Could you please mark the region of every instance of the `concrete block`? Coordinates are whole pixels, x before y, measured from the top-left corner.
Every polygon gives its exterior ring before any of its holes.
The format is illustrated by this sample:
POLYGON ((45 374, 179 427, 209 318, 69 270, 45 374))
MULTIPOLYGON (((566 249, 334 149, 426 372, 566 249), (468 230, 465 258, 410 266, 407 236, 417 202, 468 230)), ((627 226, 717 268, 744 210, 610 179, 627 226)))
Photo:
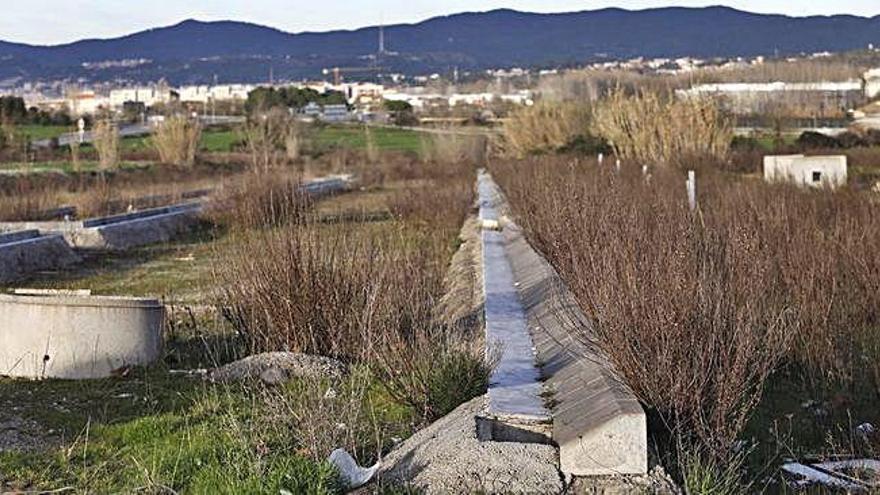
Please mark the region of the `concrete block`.
POLYGON ((8 283, 22 278, 33 272, 48 270, 55 270, 64 268, 81 261, 80 257, 74 253, 61 235, 42 235, 36 230, 0 234, 0 283, 8 283))
POLYGON ((352 180, 352 176, 348 175, 339 175, 320 178, 307 181, 301 186, 301 192, 314 199, 343 192, 350 187, 352 180))
POLYGON ((32 295, 0 295, 0 375, 33 379, 53 378, 70 379, 88 379, 108 377, 126 366, 149 365, 161 356, 164 306, 156 299, 40 294, 32 295))

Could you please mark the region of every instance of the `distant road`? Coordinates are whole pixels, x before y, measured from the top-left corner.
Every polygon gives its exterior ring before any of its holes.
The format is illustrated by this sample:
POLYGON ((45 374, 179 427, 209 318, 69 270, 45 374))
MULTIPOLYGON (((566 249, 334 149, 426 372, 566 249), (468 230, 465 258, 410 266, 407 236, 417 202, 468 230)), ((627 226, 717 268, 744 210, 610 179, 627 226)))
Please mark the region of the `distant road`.
MULTIPOLYGON (((199 118, 203 125, 207 127, 221 125, 227 125, 243 123, 246 118, 239 116, 204 116, 199 118)), ((120 125, 119 132, 120 137, 132 137, 148 135, 153 132, 153 128, 148 124, 139 124, 120 125)), ((59 147, 69 146, 72 143, 80 140, 80 136, 78 132, 73 132, 60 135, 57 139, 59 147)), ((32 146, 39 148, 48 148, 52 146, 52 139, 44 139, 32 142, 32 146)), ((93 135, 92 131, 86 131, 82 137, 82 143, 87 144, 93 142, 93 135)))
POLYGON ((871 129, 880 130, 880 114, 870 114, 865 117, 856 119, 855 124, 859 126, 863 127, 867 129, 871 129))
MULTIPOLYGON (((800 135, 806 132, 814 132, 833 137, 835 137, 847 131, 849 129, 845 127, 818 127, 816 128, 787 128, 783 130, 783 134, 790 135, 800 135)), ((734 134, 738 136, 751 136, 755 134, 763 134, 761 133, 772 134, 776 132, 768 127, 736 127, 734 130, 734 134)))

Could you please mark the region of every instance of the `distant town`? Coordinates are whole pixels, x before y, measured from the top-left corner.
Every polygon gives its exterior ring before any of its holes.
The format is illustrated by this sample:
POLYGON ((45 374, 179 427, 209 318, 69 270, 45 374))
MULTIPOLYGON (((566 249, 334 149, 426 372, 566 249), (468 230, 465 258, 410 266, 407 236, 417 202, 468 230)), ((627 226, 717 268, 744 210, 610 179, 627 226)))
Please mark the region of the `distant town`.
MULTIPOLYGON (((258 88, 293 88, 311 91, 320 95, 337 94, 343 96, 344 104, 329 105, 312 103, 299 110, 303 115, 328 122, 373 121, 383 118, 384 102, 402 102, 417 115, 447 117, 459 109, 480 113, 491 119, 499 116, 498 108, 532 105, 536 98, 547 93, 540 81, 587 73, 632 73, 644 76, 680 76, 730 73, 762 66, 769 62, 764 56, 748 59, 644 58, 596 63, 573 69, 549 69, 509 68, 442 75, 438 73, 410 76, 403 74, 380 75, 375 78, 378 82, 360 79, 347 81, 341 69, 326 69, 324 80, 302 81, 268 81, 260 85, 230 82, 211 85, 187 85, 176 87, 163 81, 142 85, 125 82, 95 83, 62 81, 26 82, 0 89, 0 95, 21 97, 28 108, 51 113, 62 112, 76 118, 108 112, 120 115, 133 110, 143 121, 171 103, 179 103, 199 114, 242 114, 249 95, 258 88)), ((880 69, 873 69, 857 77, 840 80, 816 81, 717 82, 690 85, 677 91, 680 97, 703 95, 724 96, 733 113, 750 113, 761 100, 772 96, 811 95, 833 108, 854 109, 864 102, 880 95, 880 69)), ((796 64, 803 61, 832 58, 833 54, 824 52, 773 62, 796 64)), ((139 63, 132 60, 100 62, 101 66, 139 63)), ((868 52, 878 51, 871 45, 868 52)))

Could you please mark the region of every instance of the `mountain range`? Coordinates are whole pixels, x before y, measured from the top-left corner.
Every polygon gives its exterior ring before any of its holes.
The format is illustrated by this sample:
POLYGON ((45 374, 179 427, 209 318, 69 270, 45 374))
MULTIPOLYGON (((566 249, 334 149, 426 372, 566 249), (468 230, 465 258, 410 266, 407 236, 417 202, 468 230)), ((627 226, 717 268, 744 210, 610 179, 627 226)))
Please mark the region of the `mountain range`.
POLYGON ((880 16, 869 18, 845 15, 804 17, 756 14, 725 7, 688 8, 672 7, 633 11, 616 8, 568 13, 542 14, 503 10, 436 17, 419 23, 384 26, 387 53, 378 54, 379 27, 316 33, 289 33, 269 27, 233 21, 207 22, 188 20, 172 26, 152 29, 113 39, 89 39, 61 45, 39 46, 0 41, 0 81, 63 79, 154 81, 163 78, 174 84, 208 83, 216 78, 226 81, 263 82, 272 75, 277 79, 297 79, 318 76, 325 67, 379 68, 387 72, 422 73, 520 66, 553 67, 603 60, 639 57, 722 57, 845 51, 880 44, 880 16))

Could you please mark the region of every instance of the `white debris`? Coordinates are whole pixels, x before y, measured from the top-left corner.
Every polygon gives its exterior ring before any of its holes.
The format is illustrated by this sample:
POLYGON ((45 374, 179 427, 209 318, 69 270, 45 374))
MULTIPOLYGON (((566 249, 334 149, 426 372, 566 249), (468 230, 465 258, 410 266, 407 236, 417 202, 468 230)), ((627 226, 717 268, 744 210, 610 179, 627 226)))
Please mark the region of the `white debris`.
POLYGON ((334 465, 338 471, 342 482, 345 483, 348 489, 355 489, 365 485, 375 476, 379 468, 379 464, 366 468, 360 467, 355 460, 349 453, 342 449, 336 449, 331 454, 328 459, 330 463, 334 465))

